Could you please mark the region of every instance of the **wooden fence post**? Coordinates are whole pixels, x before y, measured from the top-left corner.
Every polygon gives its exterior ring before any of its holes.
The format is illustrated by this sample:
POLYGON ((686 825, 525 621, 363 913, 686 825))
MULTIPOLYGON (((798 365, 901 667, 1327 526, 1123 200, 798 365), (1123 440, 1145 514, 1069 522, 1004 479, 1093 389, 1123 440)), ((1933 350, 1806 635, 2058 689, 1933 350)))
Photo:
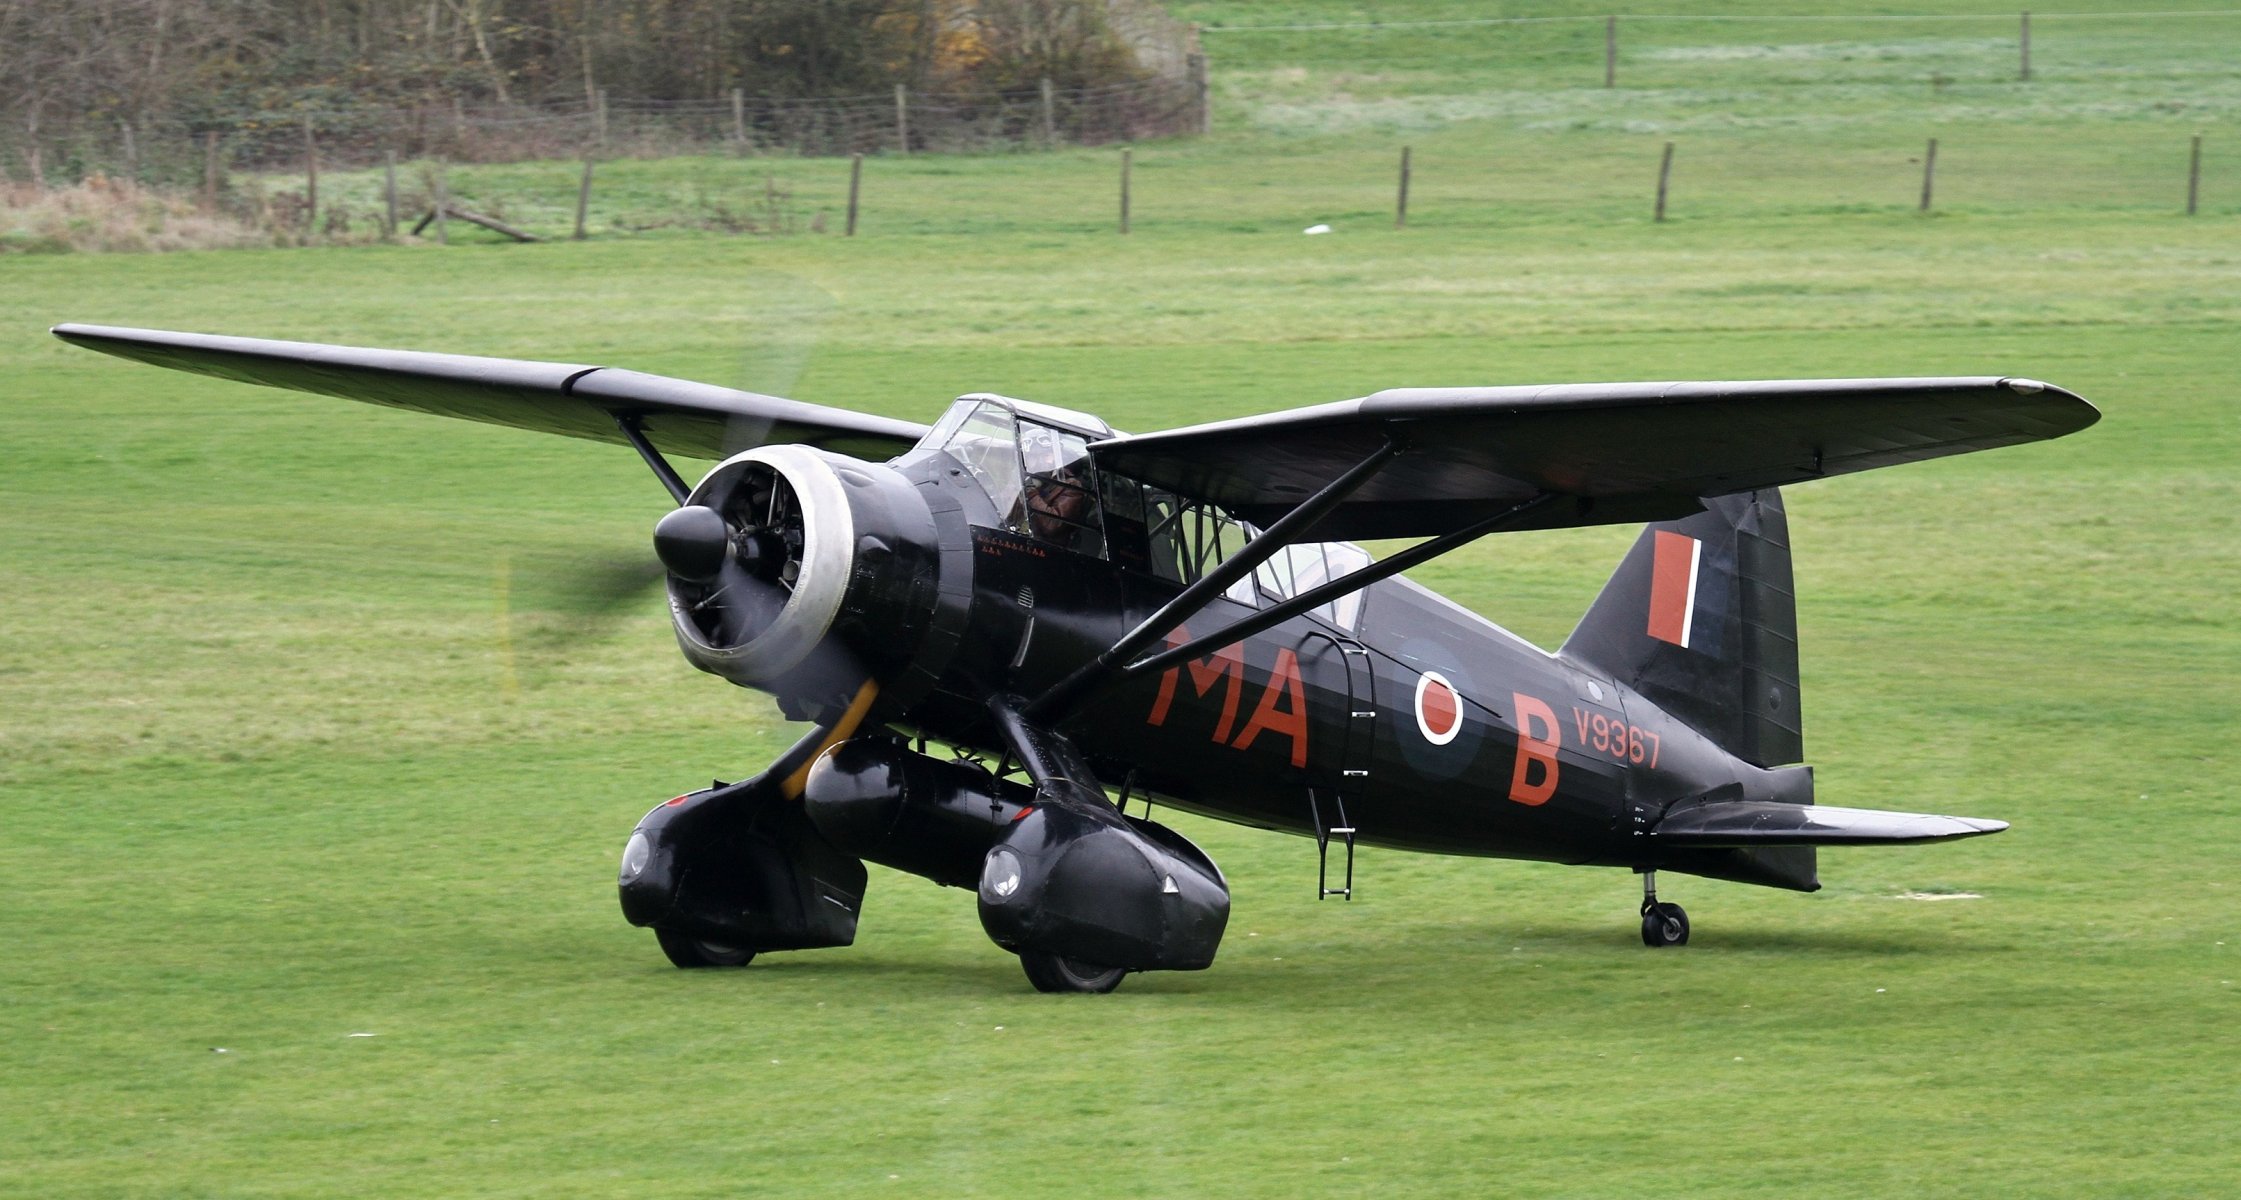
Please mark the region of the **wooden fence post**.
POLYGON ((1929 138, 1924 160, 1924 173, 1918 212, 1926 213, 1931 211, 1933 195, 1934 172, 1937 152, 1937 138, 1929 138))
POLYGON ((734 139, 744 147, 747 142, 747 135, 744 112, 744 96, 742 88, 733 88, 731 94, 734 139))
POLYGON ((396 157, 394 151, 384 151, 384 190, 385 210, 384 235, 386 239, 395 240, 399 226, 398 197, 396 174, 396 157))
POLYGON ((119 123, 121 134, 126 177, 137 182, 140 174, 139 155, 133 127, 130 121, 120 119, 119 123))
POLYGON ((1659 172, 1655 203, 1654 218, 1656 222, 1665 222, 1670 171, 1674 155, 1675 143, 1665 142, 1659 172))
POLYGON ((845 236, 852 237, 856 235, 858 220, 860 189, 863 161, 863 154, 859 152, 852 155, 846 218, 845 236))
POLYGON ((1212 131, 1210 104, 1210 82, 1208 60, 1204 52, 1194 52, 1187 57, 1186 65, 1197 111, 1198 133, 1205 134, 1212 131))
POLYGON ((1404 145, 1401 152, 1395 226, 1397 231, 1406 227, 1411 170, 1411 147, 1404 145))
POLYGON ((1056 145, 1054 89, 1053 81, 1046 75, 1040 80, 1041 118, 1042 137, 1046 148, 1056 145))
POLYGON ((572 236, 574 240, 584 240, 587 236, 588 206, 592 187, 594 171, 594 159, 587 155, 584 161, 579 187, 574 227, 572 236))
POLYGON ((313 118, 307 114, 303 120, 305 164, 307 183, 305 217, 305 231, 307 235, 315 231, 318 206, 318 163, 313 118))
POLYGON ((439 245, 448 245, 447 211, 448 207, 448 183, 444 166, 440 161, 436 166, 434 211, 435 225, 439 245))
POLYGON ((2020 53, 2020 77, 2023 82, 2032 79, 2030 57, 2030 14, 2028 10, 2021 12, 2019 41, 2020 53))
POLYGON ((1606 19, 1606 59, 1605 88, 1615 88, 1615 82, 1617 51, 1617 17, 1613 14, 1606 19))
POLYGON ((1124 148, 1121 157, 1119 205, 1119 233, 1126 236, 1131 230, 1131 195, 1132 149, 1124 148))
POLYGON ((894 89, 896 125, 896 134, 899 153, 904 156, 909 155, 909 140, 906 91, 905 85, 897 83, 894 89))
POLYGON ((604 146, 609 139, 609 115, 608 92, 604 86, 597 90, 594 120, 596 139, 599 145, 604 146))
POLYGON ((217 211, 220 175, 219 133, 213 129, 204 134, 204 209, 212 214, 217 211))
POLYGON ((2202 135, 2196 134, 2191 139, 2190 162, 2187 195, 2187 215, 2192 216, 2197 215, 2198 205, 2202 142, 2202 135))

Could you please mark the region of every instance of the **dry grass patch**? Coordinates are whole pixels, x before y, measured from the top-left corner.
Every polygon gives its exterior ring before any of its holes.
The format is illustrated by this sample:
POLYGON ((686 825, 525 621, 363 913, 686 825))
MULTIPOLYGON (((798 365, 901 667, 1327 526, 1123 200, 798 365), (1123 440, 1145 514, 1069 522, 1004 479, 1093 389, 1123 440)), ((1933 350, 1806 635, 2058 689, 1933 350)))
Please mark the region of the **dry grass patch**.
POLYGON ((189 199, 145 189, 132 182, 95 175, 67 188, 18 183, 0 184, 0 253, 63 253, 75 251, 149 252, 273 245, 273 236, 227 215, 206 213, 189 199))

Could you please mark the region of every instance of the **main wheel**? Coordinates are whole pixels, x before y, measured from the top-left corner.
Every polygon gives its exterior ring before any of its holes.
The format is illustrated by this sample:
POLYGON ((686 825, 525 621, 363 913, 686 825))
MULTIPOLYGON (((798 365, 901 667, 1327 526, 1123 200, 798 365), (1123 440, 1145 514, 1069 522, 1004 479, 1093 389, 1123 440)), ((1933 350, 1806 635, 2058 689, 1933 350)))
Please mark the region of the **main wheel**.
POLYGON ((697 939, 668 929, 656 928, 654 932, 661 949, 671 962, 678 968, 737 967, 748 965, 755 956, 755 951, 697 939))
POLYGON ((1661 903, 1646 907, 1642 919, 1642 938, 1646 946, 1657 947, 1686 945, 1689 937, 1690 927, 1684 908, 1676 904, 1661 903))
POLYGON ((1114 991, 1127 973, 1124 968, 1104 968, 1051 954, 1022 951, 1019 958, 1026 976, 1037 990, 1044 993, 1081 993, 1102 994, 1114 991))

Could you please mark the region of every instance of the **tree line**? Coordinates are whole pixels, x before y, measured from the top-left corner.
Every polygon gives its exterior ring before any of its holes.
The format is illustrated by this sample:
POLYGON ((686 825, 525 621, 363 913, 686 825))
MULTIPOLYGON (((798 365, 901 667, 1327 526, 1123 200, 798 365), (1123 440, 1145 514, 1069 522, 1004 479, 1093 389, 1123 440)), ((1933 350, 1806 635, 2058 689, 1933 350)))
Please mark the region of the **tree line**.
POLYGON ((0 114, 33 149, 85 127, 155 122, 184 127, 233 121, 242 113, 337 112, 448 103, 509 106, 592 100, 602 92, 654 101, 705 99, 740 91, 752 97, 809 98, 885 94, 899 84, 915 92, 994 97, 1027 94, 1046 85, 1076 90, 1122 83, 1169 71, 1189 34, 1150 0, 66 0, 0 0, 0 114))

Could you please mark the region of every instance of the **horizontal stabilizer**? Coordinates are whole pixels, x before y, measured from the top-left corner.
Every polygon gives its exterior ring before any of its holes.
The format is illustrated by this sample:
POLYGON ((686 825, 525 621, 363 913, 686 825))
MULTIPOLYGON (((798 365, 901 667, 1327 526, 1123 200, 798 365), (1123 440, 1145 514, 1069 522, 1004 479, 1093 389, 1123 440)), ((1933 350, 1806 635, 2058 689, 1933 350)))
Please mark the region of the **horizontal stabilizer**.
POLYGON ((715 460, 764 444, 802 443, 878 462, 902 454, 927 431, 922 425, 744 391, 614 368, 64 323, 51 332, 72 344, 144 363, 247 383, 280 387, 488 423, 609 442, 626 443, 616 418, 632 418, 653 446, 666 453, 715 460))
POLYGON ((1657 844, 1697 847, 1742 847, 1893 844, 1933 842, 1996 833, 2009 828, 2007 822, 1985 819, 1760 801, 1714 801, 1684 807, 1667 814, 1646 836, 1657 844))

